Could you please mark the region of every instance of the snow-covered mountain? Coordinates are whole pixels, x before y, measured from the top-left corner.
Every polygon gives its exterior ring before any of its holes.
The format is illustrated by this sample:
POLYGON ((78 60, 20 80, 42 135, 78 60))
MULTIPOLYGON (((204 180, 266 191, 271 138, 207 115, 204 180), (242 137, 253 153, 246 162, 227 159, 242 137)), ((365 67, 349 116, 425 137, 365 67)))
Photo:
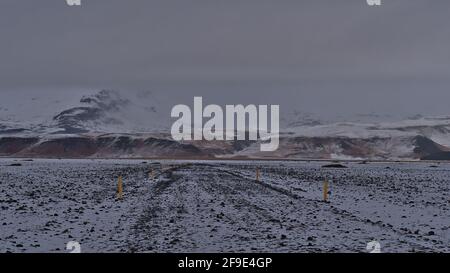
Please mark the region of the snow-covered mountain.
POLYGON ((153 157, 186 158, 284 158, 307 159, 369 159, 392 160, 417 159, 450 159, 450 117, 426 117, 418 116, 398 121, 382 121, 382 115, 359 117, 351 122, 325 121, 312 114, 304 113, 296 109, 281 118, 282 129, 279 149, 272 153, 263 153, 259 151, 260 144, 256 141, 195 141, 179 143, 171 139, 169 132, 171 103, 170 98, 164 95, 147 92, 122 92, 110 90, 74 92, 41 91, 37 92, 11 92, 2 93, 0 103, 0 156, 83 157, 153 157))
POLYGON ((0 134, 42 135, 55 134, 106 133, 117 133, 158 132, 166 130, 169 120, 167 114, 162 112, 161 103, 151 92, 122 92, 111 90, 103 90, 99 91, 76 91, 70 92, 66 91, 38 92, 8 92, 1 95, 0 108, 0 134))

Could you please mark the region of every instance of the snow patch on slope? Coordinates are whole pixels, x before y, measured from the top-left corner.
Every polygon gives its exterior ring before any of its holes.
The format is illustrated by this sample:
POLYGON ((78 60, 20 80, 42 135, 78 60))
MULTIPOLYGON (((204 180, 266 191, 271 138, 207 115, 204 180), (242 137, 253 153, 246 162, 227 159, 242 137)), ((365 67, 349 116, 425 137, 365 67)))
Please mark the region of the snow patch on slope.
POLYGON ((123 92, 110 90, 92 91, 77 91, 71 92, 67 91, 17 92, 10 91, 3 94, 0 103, 0 134, 20 133, 24 135, 67 134, 94 132, 117 133, 157 132, 167 130, 170 116, 159 99, 150 92, 123 92))
POLYGON ((427 137, 440 144, 446 146, 450 146, 450 117, 423 117, 419 119, 412 119, 394 122, 362 123, 343 122, 311 126, 300 126, 288 128, 287 131, 292 132, 295 136, 314 137, 342 137, 368 139, 369 138, 386 138, 413 137, 419 135, 427 137))

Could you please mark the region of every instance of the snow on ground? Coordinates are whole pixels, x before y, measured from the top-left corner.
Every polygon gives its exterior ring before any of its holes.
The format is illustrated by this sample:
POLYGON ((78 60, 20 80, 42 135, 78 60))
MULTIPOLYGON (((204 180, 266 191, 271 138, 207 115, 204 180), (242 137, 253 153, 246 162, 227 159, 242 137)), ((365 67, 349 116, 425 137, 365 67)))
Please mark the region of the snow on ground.
POLYGON ((48 160, 0 159, 0 252, 65 252, 66 242, 79 241, 83 252, 352 252, 365 252, 367 243, 373 240, 380 241, 383 252, 450 252, 450 168, 449 164, 407 163, 371 163, 367 164, 347 163, 347 169, 332 169, 320 168, 325 162, 263 161, 176 161, 112 160, 48 160), (117 178, 123 176, 124 200, 116 200, 117 178), (328 204, 322 201, 324 179, 330 180, 330 196, 328 204), (255 181, 256 167, 261 169, 261 181, 255 181), (154 179, 149 173, 154 169, 154 179))

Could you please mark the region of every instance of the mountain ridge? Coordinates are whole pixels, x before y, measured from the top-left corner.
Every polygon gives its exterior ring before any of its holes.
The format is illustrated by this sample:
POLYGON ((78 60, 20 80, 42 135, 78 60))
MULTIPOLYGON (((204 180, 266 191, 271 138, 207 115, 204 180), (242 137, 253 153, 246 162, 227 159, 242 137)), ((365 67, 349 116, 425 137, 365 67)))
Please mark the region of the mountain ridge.
POLYGON ((327 123, 316 118, 310 114, 302 117, 301 112, 294 110, 294 114, 282 117, 282 121, 287 125, 281 128, 279 149, 271 154, 259 151, 260 141, 174 141, 169 134, 170 120, 168 103, 161 103, 161 99, 151 92, 140 92, 128 93, 106 90, 85 92, 77 96, 73 94, 67 98, 62 95, 49 93, 41 97, 21 97, 14 99, 18 107, 13 109, 9 103, 0 104, 0 112, 7 112, 0 116, 0 156, 17 157, 83 157, 94 158, 98 157, 125 158, 141 157, 198 158, 247 158, 252 159, 265 158, 298 159, 416 160, 434 158, 447 158, 450 151, 450 117, 429 117, 417 116, 413 118, 394 122, 335 122, 327 123), (32 108, 29 113, 21 112, 28 109, 26 105, 37 107, 48 106, 42 112, 32 108))

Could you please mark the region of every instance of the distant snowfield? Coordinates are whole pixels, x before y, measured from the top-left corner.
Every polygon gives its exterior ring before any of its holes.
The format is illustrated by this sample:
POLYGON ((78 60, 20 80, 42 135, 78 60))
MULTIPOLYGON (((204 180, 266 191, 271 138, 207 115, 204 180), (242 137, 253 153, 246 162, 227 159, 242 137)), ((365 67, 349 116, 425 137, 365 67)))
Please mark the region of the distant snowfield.
POLYGON ((413 120, 405 120, 393 122, 380 122, 368 123, 346 122, 341 122, 309 126, 298 126, 286 129, 286 131, 295 133, 296 136, 315 137, 343 137, 364 139, 377 137, 382 138, 411 137, 419 135, 425 136, 442 145, 450 147, 450 117, 424 117, 413 120))
POLYGON ((1 187, 0 198, 1 252, 65 252, 66 242, 80 241, 82 252, 334 252, 366 252, 366 244, 374 239, 380 242, 382 252, 450 252, 450 164, 408 163, 372 163, 368 164, 346 163, 347 169, 330 169, 320 167, 327 162, 255 161, 165 161, 121 160, 49 160, 0 159, 0 175, 1 187), (120 201, 115 198, 118 175, 123 176, 124 199, 120 201), (324 179, 331 181, 329 203, 322 202, 324 179), (255 181, 256 167, 261 169, 261 181, 255 181))

